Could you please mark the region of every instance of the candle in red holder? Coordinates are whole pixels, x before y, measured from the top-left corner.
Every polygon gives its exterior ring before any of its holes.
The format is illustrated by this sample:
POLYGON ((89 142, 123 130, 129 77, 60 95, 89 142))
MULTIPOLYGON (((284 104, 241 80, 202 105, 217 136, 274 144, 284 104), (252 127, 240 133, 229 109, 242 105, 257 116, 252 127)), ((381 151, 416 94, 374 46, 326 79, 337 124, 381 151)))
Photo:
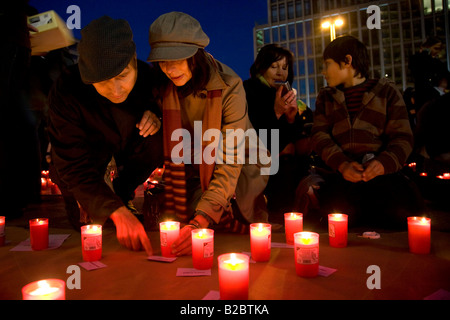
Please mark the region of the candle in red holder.
POLYGON ((97 224, 92 224, 90 225, 85 225, 81 227, 82 252, 83 260, 86 261, 97 261, 101 259, 102 253, 102 226, 97 224))
POLYGON ((193 266, 195 269, 204 270, 211 269, 213 264, 214 250, 214 231, 211 229, 193 229, 192 232, 192 256, 193 266))
POLYGON ((3 246, 5 242, 5 216, 0 216, 0 246, 3 246))
POLYGON ((49 238, 48 233, 48 218, 39 218, 37 219, 33 219, 29 220, 30 234, 30 242, 32 250, 43 250, 48 248, 48 242, 49 238))
POLYGON ((348 229, 348 216, 345 214, 338 213, 328 214, 329 242, 330 246, 338 248, 347 247, 348 229))
POLYGON ((41 181, 41 191, 45 191, 47 188, 48 183, 48 179, 47 178, 43 178, 42 176, 41 181))
POLYGON ((171 253, 172 249, 171 247, 173 243, 179 236, 180 223, 179 222, 171 221, 167 221, 165 222, 161 222, 160 225, 160 234, 161 252, 162 256, 167 257, 174 257, 175 255, 171 253))
POLYGON ((46 279, 33 282, 28 284, 22 288, 22 294, 23 300, 65 300, 65 281, 58 279, 46 279))
POLYGON ((302 213, 294 212, 284 213, 285 228, 286 242, 288 244, 294 244, 294 233, 301 232, 303 229, 303 215, 302 213))
POLYGON ((220 298, 222 300, 248 300, 249 276, 249 258, 246 254, 232 253, 226 253, 228 254, 223 254, 218 257, 218 268, 219 278, 220 298))
POLYGON ((295 253, 295 258, 296 272, 298 276, 307 277, 313 277, 317 276, 319 268, 319 234, 312 232, 303 232, 294 233, 295 253))
POLYGON ((438 175, 437 178, 440 179, 446 180, 450 180, 450 173, 443 173, 442 175, 438 175))
POLYGON ((407 217, 408 229, 408 236, 409 248, 411 253, 426 254, 430 253, 430 231, 431 219, 423 217, 407 217))
POLYGON ((271 249, 271 225, 267 223, 251 223, 250 226, 251 255, 251 256, 254 261, 261 262, 267 261, 270 259, 271 249))

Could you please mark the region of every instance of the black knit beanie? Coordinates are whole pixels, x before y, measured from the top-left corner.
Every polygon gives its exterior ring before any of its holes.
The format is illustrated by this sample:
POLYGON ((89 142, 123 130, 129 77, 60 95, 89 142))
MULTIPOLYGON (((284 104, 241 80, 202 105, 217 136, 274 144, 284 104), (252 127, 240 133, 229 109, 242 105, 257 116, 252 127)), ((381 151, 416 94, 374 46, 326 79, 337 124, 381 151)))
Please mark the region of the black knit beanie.
POLYGON ((81 30, 81 39, 78 45, 79 59, 79 68, 82 81, 87 84, 99 82, 113 78, 123 71, 136 53, 136 49, 131 28, 126 20, 120 19, 113 19, 107 16, 94 20, 81 30))

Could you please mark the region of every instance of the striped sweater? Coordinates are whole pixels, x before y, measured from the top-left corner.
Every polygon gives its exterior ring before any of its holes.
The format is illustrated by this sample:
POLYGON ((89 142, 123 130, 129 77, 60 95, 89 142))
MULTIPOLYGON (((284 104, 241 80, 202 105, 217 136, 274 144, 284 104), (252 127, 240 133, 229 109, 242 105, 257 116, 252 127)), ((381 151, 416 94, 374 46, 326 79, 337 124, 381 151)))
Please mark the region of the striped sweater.
POLYGON ((374 153, 377 160, 381 162, 385 170, 386 175, 400 170, 411 152, 413 147, 413 136, 409 121, 406 107, 400 92, 395 87, 394 83, 386 79, 381 79, 368 91, 363 94, 360 108, 351 120, 347 109, 345 95, 341 90, 333 87, 326 87, 321 89, 317 97, 312 132, 313 147, 315 151, 330 168, 336 171, 341 164, 346 161, 356 161, 360 162, 365 153, 374 153))

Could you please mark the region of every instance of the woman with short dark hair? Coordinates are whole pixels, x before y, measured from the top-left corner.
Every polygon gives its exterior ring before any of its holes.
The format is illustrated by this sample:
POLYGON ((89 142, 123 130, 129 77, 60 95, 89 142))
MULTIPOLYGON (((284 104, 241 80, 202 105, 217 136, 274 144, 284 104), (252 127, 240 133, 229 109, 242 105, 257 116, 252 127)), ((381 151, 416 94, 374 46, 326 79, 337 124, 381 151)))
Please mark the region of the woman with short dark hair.
POLYGON ((292 210, 296 187, 301 178, 306 174, 309 167, 309 156, 310 152, 309 131, 312 124, 312 111, 301 101, 297 99, 297 93, 295 89, 285 91, 279 83, 287 83, 291 88, 294 76, 293 67, 294 56, 290 51, 276 44, 266 44, 259 52, 250 70, 251 78, 243 82, 247 98, 249 117, 251 122, 255 129, 261 134, 262 130, 267 130, 267 138, 260 136, 274 157, 280 157, 278 174, 270 177, 265 193, 268 200, 269 208, 279 211, 292 210), (275 142, 271 135, 271 131, 278 130, 275 142), (278 148, 274 148, 277 142, 278 148))

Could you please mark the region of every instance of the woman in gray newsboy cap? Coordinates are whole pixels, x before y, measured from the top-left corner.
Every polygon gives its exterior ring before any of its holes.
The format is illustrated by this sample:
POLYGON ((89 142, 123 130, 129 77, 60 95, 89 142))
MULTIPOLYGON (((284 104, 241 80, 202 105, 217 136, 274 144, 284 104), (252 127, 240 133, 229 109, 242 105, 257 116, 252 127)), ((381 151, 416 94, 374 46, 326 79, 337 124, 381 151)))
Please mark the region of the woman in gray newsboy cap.
MULTIPOLYGON (((249 224, 255 222, 267 222, 268 216, 263 195, 263 191, 267 183, 268 175, 261 175, 261 163, 250 164, 247 160, 250 146, 246 145, 245 150, 246 161, 237 162, 238 146, 226 146, 226 130, 245 132, 253 127, 248 118, 245 92, 241 80, 232 69, 215 59, 203 49, 209 44, 209 38, 203 31, 198 21, 189 15, 181 12, 171 12, 162 15, 153 22, 149 31, 149 40, 151 48, 148 60, 154 64, 162 79, 160 91, 160 101, 163 112, 163 122, 166 196, 165 203, 165 213, 175 215, 181 222, 187 224, 181 229, 179 239, 174 243, 173 253, 178 255, 189 254, 191 250, 191 228, 212 228, 241 233, 248 232, 249 224), (207 139, 204 134, 208 128, 208 133, 215 132, 221 134, 207 139), (179 155, 180 145, 184 145, 183 156, 175 160, 175 155, 179 155), (183 131, 183 143, 173 136, 183 131), (223 149, 216 149, 222 141, 224 145, 223 149), (208 161, 208 155, 212 157, 212 161, 208 161)), ((268 160, 267 150, 260 150, 268 160)), ((252 152, 259 152, 255 147, 252 152)))

